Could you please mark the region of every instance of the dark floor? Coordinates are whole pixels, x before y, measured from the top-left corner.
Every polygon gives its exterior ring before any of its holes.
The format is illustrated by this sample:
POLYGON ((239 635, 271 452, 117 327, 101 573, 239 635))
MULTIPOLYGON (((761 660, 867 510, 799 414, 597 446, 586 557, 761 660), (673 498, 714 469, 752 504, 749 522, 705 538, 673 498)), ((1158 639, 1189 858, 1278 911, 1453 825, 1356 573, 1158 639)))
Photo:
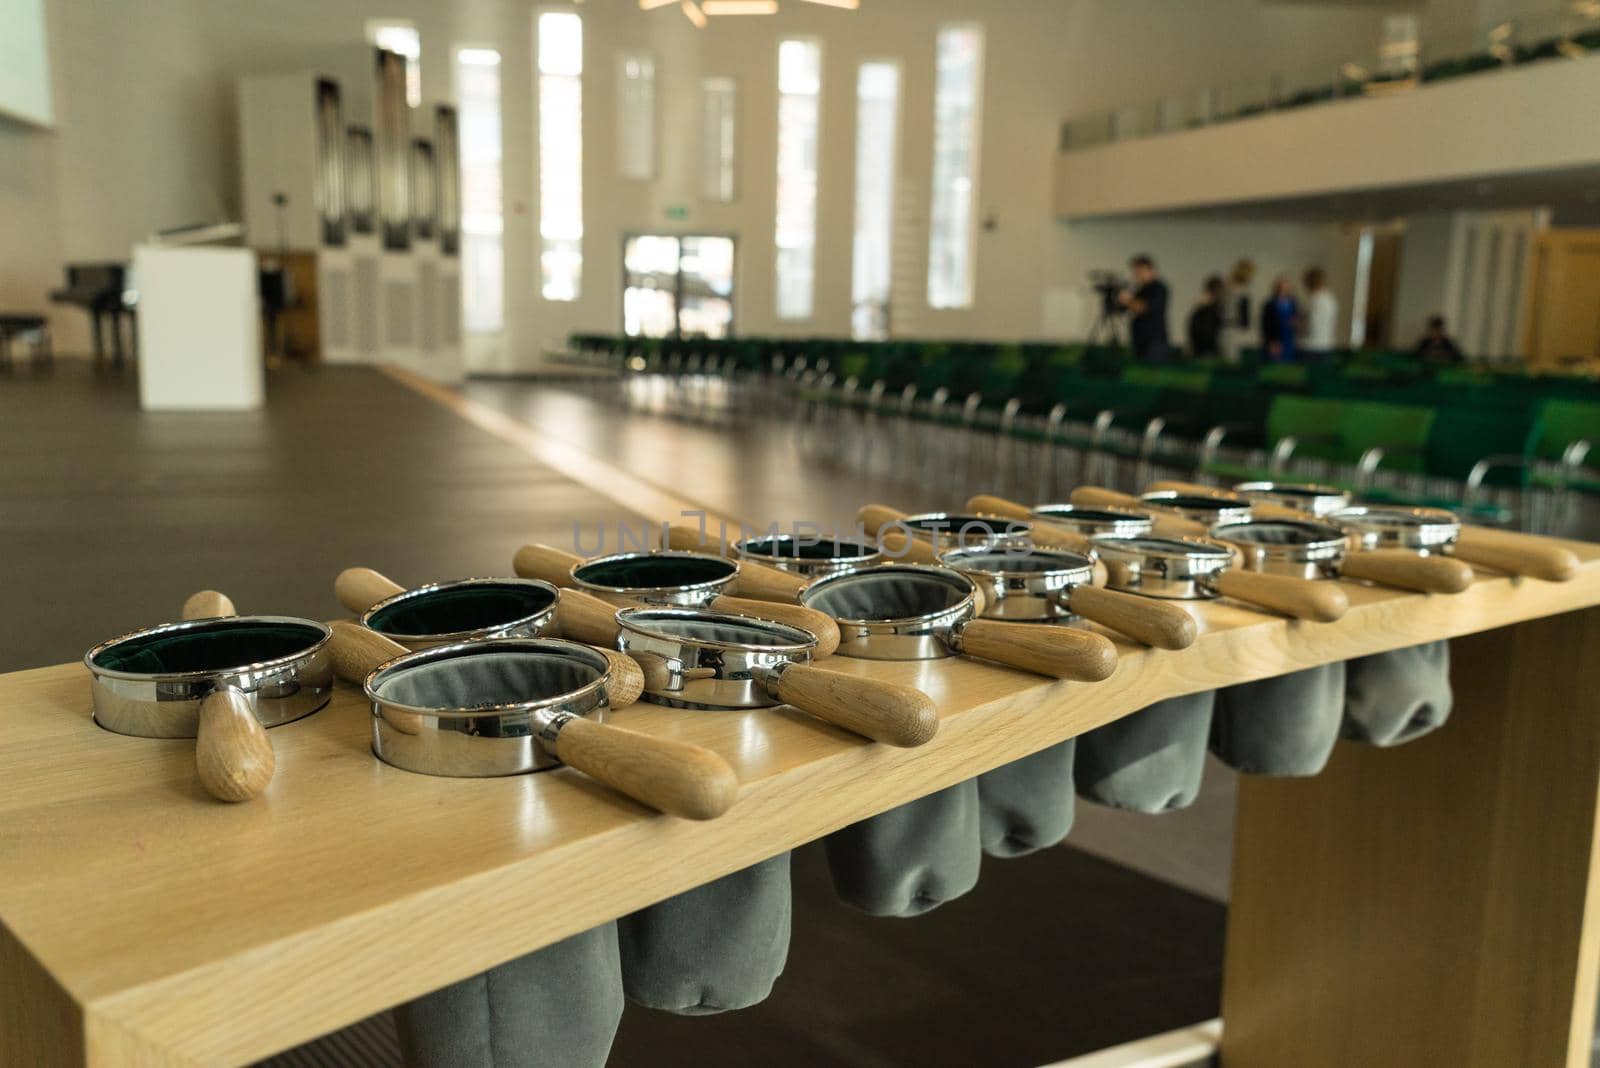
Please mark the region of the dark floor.
POLYGON ((866 1068, 912 1065, 985 1065, 994 1068, 1029 1068, 1215 1017, 1218 1013, 1225 909, 1216 903, 1071 849, 1053 849, 1015 860, 986 860, 977 890, 922 917, 898 920, 864 916, 836 900, 820 847, 797 851, 794 860, 795 931, 788 966, 771 999, 750 1010, 713 1017, 684 1018, 637 1009, 626 1012, 611 1059, 612 1068, 706 1068, 707 1064, 832 1065, 866 1068))
MULTIPOLYGON (((571 512, 603 513, 592 496, 493 436, 369 368, 286 369, 271 376, 266 410, 247 414, 142 414, 133 381, 63 359, 47 378, 18 374, 0 381, 0 580, 13 621, 0 645, 0 671, 72 660, 99 639, 173 615, 188 592, 208 585, 228 592, 244 610, 327 616, 338 613, 330 585, 337 569, 360 562, 407 582, 504 571, 523 540, 571 538, 571 512)), ((759 1008, 716 1018, 681 1019, 635 1010, 624 1020, 615 1065, 967 1064, 1032 1065, 1216 1016, 1224 909, 1220 904, 1068 847, 1024 859, 989 863, 977 891, 925 918, 889 921, 858 915, 837 902, 814 850, 805 851, 795 869, 796 932, 790 965, 773 998, 759 1008)), ((640 475, 734 512, 780 517, 807 499, 847 512, 877 492, 801 466, 773 426, 735 438, 662 420, 626 418, 591 398, 476 384, 471 389, 570 442, 627 462, 640 475)), ((1084 804, 1072 842, 1095 836, 1143 843, 1146 871, 1183 852, 1169 831, 1187 816, 1122 820, 1084 804)), ((1180 837, 1209 846, 1209 865, 1226 856, 1227 808, 1222 806, 1180 837)), ((349 1034, 298 1063, 351 1063, 349 1034)), ((386 1018, 376 1019, 377 1051, 365 1063, 385 1063, 386 1018)))
POLYGON ((529 540, 570 541, 573 509, 610 523, 628 518, 625 510, 613 507, 454 414, 370 368, 283 369, 270 376, 267 407, 251 414, 142 413, 132 373, 94 373, 85 361, 62 359, 47 378, 20 372, 0 379, 0 581, 11 622, 0 645, 0 671, 78 660, 92 644, 134 628, 173 619, 188 593, 211 586, 230 595, 242 611, 328 618, 342 613, 332 594, 332 578, 347 565, 371 565, 405 585, 479 574, 506 574, 516 547, 529 540))
MULTIPOLYGON (((820 846, 797 850, 793 862, 794 932, 788 963, 770 999, 753 1008, 710 1017, 680 1017, 630 1006, 624 1013, 609 1068, 743 1068, 750 1065, 867 1068, 966 1066, 1031 1068, 1208 1019, 1217 1013, 1225 911, 1221 905, 1071 849, 1050 849, 1022 859, 986 861, 978 890, 925 915, 902 920, 869 917, 837 901, 820 846)), ((303 1068, 372 1062, 352 1058, 352 1048, 389 1056, 395 1041, 392 1018, 385 1015, 270 1061, 261 1068, 303 1068)))

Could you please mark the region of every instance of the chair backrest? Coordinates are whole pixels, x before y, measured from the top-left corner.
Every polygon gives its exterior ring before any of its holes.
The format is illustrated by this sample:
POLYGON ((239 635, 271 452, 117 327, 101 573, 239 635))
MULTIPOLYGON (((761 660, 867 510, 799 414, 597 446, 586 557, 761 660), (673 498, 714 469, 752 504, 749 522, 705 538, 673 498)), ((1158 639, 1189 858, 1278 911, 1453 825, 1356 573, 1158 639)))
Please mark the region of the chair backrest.
POLYGON ((1274 444, 1286 437, 1301 439, 1300 454, 1332 459, 1337 457, 1327 455, 1333 442, 1337 440, 1343 402, 1333 399, 1309 397, 1296 394, 1279 394, 1273 398, 1267 413, 1266 427, 1268 443, 1274 444))
POLYGON ((1434 408, 1408 405, 1363 402, 1345 403, 1340 414, 1338 428, 1341 455, 1332 458, 1347 463, 1355 463, 1368 448, 1381 447, 1388 451, 1383 465, 1386 469, 1408 472, 1420 472, 1424 469, 1425 448, 1434 416, 1434 408))
MULTIPOLYGON (((1469 405, 1440 407, 1434 414, 1425 451, 1425 471, 1427 475, 1464 481, 1478 461, 1494 456, 1532 456, 1539 431, 1538 419, 1531 410, 1516 413, 1469 405)), ((1489 485, 1506 486, 1525 484, 1526 469, 1508 467, 1494 469, 1488 481, 1489 485)))
POLYGON ((1541 432, 1534 450, 1538 458, 1546 460, 1560 460, 1567 447, 1581 440, 1600 445, 1600 403, 1570 400, 1552 399, 1544 402, 1540 407, 1541 432))

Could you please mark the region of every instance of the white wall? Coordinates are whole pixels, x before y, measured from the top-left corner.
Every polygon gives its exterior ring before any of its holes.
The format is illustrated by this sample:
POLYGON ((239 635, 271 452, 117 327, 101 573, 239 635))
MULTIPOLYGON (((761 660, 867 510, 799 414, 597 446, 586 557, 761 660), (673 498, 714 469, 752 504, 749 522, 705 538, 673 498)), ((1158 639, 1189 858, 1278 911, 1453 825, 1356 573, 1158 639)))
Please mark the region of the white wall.
POLYGON ((1490 212, 1435 212, 1409 218, 1402 240, 1399 273, 1396 289, 1394 343, 1403 346, 1423 334, 1428 318, 1442 314, 1451 334, 1468 357, 1496 357, 1520 354, 1527 262, 1536 234, 1548 226, 1547 212, 1538 210, 1490 212))
MULTIPOLYGON (((55 132, 0 130, 0 230, 9 236, 0 266, 0 302, 41 306, 64 261, 126 257, 131 244, 152 230, 237 213, 238 184, 233 82, 239 73, 316 67, 317 57, 360 41, 368 17, 406 17, 421 29, 425 98, 450 96, 449 50, 458 43, 496 47, 502 52, 506 209, 506 336, 477 345, 479 366, 526 367, 573 329, 611 330, 619 327, 622 234, 639 229, 732 232, 739 238, 737 317, 741 332, 848 332, 855 67, 862 59, 897 58, 903 66, 899 247, 908 250, 893 298, 898 332, 928 336, 1033 337, 1046 333, 1044 293, 1081 283, 1080 264, 1104 260, 1100 246, 1073 253, 1074 231, 1055 222, 1051 172, 1061 119, 1276 69, 1298 68, 1371 51, 1383 9, 1364 6, 1261 5, 1251 0, 867 0, 857 14, 793 3, 775 18, 723 19, 698 33, 672 8, 642 14, 631 0, 596 0, 577 6, 587 21, 585 97, 586 267, 581 301, 549 303, 538 296, 532 22, 539 5, 517 0, 273 0, 47 0, 59 128, 55 132), (978 237, 977 305, 970 310, 930 311, 924 299, 934 40, 941 22, 977 18, 988 31, 979 204, 996 226, 978 237), (815 317, 782 324, 773 315, 772 243, 777 41, 790 34, 822 39, 825 69, 815 317), (637 46, 657 56, 660 160, 656 180, 630 183, 615 177, 611 105, 616 51, 637 46), (730 205, 702 204, 697 195, 698 91, 702 77, 731 74, 740 84, 739 201, 730 205), (667 222, 664 207, 688 205, 687 222, 667 222), (26 235, 21 254, 10 247, 13 233, 26 235)), ((86 344, 78 315, 57 314, 65 349, 86 344)), ((1118 263, 1137 247, 1172 258, 1154 233, 1115 252, 1118 263)), ((1275 227, 1266 249, 1315 249, 1275 227)), ((1218 267, 1230 262, 1240 241, 1219 239, 1218 267)), ((1176 276, 1180 299, 1193 284, 1176 276)))

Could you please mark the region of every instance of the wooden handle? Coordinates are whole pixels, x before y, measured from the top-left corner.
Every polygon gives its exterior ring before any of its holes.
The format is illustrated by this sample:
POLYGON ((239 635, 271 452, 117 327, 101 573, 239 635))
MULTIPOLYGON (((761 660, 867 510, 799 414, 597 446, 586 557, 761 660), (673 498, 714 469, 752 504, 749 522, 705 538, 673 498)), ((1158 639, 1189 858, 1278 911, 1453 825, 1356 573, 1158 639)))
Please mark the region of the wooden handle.
POLYGON ((634 658, 617 650, 593 646, 609 660, 610 678, 606 689, 609 706, 613 708, 624 708, 637 702, 642 694, 645 684, 645 677, 642 667, 634 658))
POLYGON ((722 757, 699 746, 624 729, 577 716, 562 726, 552 746, 559 760, 630 797, 661 812, 690 819, 707 820, 721 816, 735 801, 740 783, 732 768, 722 757))
POLYGON ((978 495, 968 499, 966 506, 968 511, 982 515, 992 515, 1024 521, 1030 523, 1030 540, 1036 545, 1048 548, 1057 548, 1082 554, 1090 553, 1093 546, 1089 537, 1050 522, 1048 518, 1035 516, 1025 505, 992 495, 978 495))
POLYGON ((1110 640, 1099 634, 1067 627, 987 620, 976 620, 965 625, 961 635, 962 651, 970 655, 1050 677, 1083 681, 1099 681, 1110 676, 1116 668, 1117 658, 1115 647, 1110 640))
POLYGON ((1135 496, 1100 487, 1088 486, 1079 486, 1072 491, 1069 500, 1072 505, 1091 508, 1119 508, 1146 511, 1145 503, 1135 496))
POLYGON ((352 567, 344 570, 336 577, 334 585, 335 596, 342 606, 359 616, 383 600, 403 592, 403 588, 382 574, 366 567, 352 567))
POLYGON ((1514 574, 1555 582, 1569 581, 1576 576, 1580 564, 1574 553, 1549 539, 1531 535, 1476 526, 1463 526, 1454 549, 1454 556, 1470 563, 1514 574))
POLYGON ((784 669, 779 677, 777 693, 781 700, 817 718, 873 740, 900 747, 917 747, 929 741, 938 730, 939 721, 933 701, 920 690, 826 670, 808 665, 794 664, 784 669))
POLYGON ((247 698, 237 690, 227 687, 215 691, 205 698, 199 709, 196 749, 196 767, 202 785, 213 798, 229 802, 243 802, 258 796, 270 782, 275 772, 275 753, 263 727, 257 719, 247 698))
POLYGON ((1190 519, 1175 512, 1159 508, 1151 508, 1147 503, 1141 502, 1141 506, 1152 518, 1152 532, 1157 536, 1167 538, 1210 537, 1210 528, 1206 523, 1190 519))
POLYGON ((1397 549, 1381 549, 1347 554, 1341 565, 1341 577, 1362 579, 1388 586, 1428 593, 1455 594, 1467 589, 1473 581, 1473 572, 1470 566, 1453 558, 1437 555, 1423 556, 1409 550, 1397 549))
POLYGON ((1150 515, 1153 520, 1153 533, 1160 537, 1173 538, 1208 536, 1210 527, 1203 522, 1187 518, 1170 508, 1144 501, 1137 497, 1098 487, 1079 487, 1072 492, 1070 502, 1075 505, 1093 508, 1121 508, 1139 511, 1150 515))
POLYGON ((967 499, 966 510, 973 513, 998 516, 1031 522, 1034 518, 1031 509, 1024 505, 1008 499, 992 495, 977 495, 967 499))
POLYGON ((560 591, 556 611, 556 617, 562 636, 602 648, 616 648, 620 627, 616 620, 617 606, 579 590, 567 588, 560 591))
POLYGON ((1203 484, 1177 480, 1159 480, 1148 484, 1145 488, 1145 492, 1175 492, 1184 494, 1215 495, 1231 492, 1220 488, 1203 484))
POLYGON ((233 603, 226 595, 214 590, 201 590, 192 595, 184 602, 181 612, 181 619, 185 621, 236 616, 237 612, 233 603))
POLYGON ((1297 619, 1331 623, 1342 617, 1349 608, 1348 596, 1337 583, 1230 569, 1215 576, 1211 581, 1216 591, 1225 596, 1270 609, 1297 619))
POLYGON ((818 644, 813 655, 818 658, 825 657, 835 652, 840 642, 840 631, 834 618, 817 610, 797 605, 723 596, 714 599, 709 606, 712 610, 774 621, 805 630, 816 636, 818 644))
POLYGON ((1197 636, 1197 626, 1193 617, 1182 607, 1174 603, 1088 585, 1071 588, 1068 605, 1072 612, 1111 628, 1151 647, 1173 650, 1183 649, 1193 644, 1197 636))
POLYGON ((1163 480, 1152 483, 1145 488, 1147 492, 1167 491, 1188 494, 1217 496, 1222 495, 1240 496, 1241 503, 1249 506, 1253 519, 1271 521, 1292 521, 1303 522, 1316 520, 1308 512, 1268 501, 1251 501, 1231 491, 1211 486, 1175 480, 1163 480))
POLYGON ((808 580, 798 575, 745 559, 739 559, 739 573, 732 587, 741 597, 794 604, 798 603, 799 595, 809 585, 808 580))
POLYGON ((367 676, 380 665, 407 652, 406 648, 383 635, 350 620, 337 620, 330 623, 332 637, 327 648, 335 675, 344 681, 358 686, 362 685, 367 676))
POLYGON ((668 526, 662 547, 673 550, 709 553, 731 558, 735 556, 731 544, 718 537, 714 536, 708 531, 704 533, 698 528, 679 525, 668 526))
POLYGON ((573 586, 572 569, 583 561, 582 557, 542 544, 528 544, 517 550, 513 562, 513 570, 519 577, 539 579, 561 588, 567 588, 573 586))
POLYGON ((876 535, 885 526, 908 517, 908 513, 884 505, 870 504, 859 509, 857 513, 857 521, 868 535, 876 535))
POLYGON ((929 542, 909 536, 902 530, 888 529, 877 535, 879 546, 886 560, 892 563, 938 564, 938 552, 929 542))

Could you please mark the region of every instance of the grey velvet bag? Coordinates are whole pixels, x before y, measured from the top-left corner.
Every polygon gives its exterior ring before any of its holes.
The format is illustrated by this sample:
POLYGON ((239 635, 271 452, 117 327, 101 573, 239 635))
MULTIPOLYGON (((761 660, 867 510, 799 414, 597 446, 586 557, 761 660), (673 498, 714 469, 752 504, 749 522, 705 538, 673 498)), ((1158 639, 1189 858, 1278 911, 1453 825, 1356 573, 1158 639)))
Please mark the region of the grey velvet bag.
POLYGON ((1453 701, 1449 675, 1449 641, 1439 641, 1352 660, 1347 663, 1346 701, 1342 732, 1346 738, 1379 746, 1391 746, 1411 741, 1443 725, 1449 716, 1453 701))
POLYGON ((752 1006, 768 997, 787 960, 791 929, 790 856, 787 852, 639 911, 618 920, 622 980, 628 999, 641 1005, 682 1015, 705 1015, 752 1006))
POLYGON ((1061 842, 1070 831, 1075 813, 1074 766, 1076 739, 1071 739, 977 777, 980 806, 981 845, 985 854, 1002 858, 1018 857, 1061 842))
POLYGON ((1215 694, 1210 691, 1164 700, 1079 737, 1075 763, 1075 778, 1079 795, 1101 804, 1146 813, 1156 813, 1189 806, 1197 796, 1204 772, 1215 694))
POLYGON ((1310 776, 1322 771, 1338 739, 1345 708, 1345 665, 1338 662, 1231 687, 1218 691, 1211 729, 1211 749, 1223 762, 1243 773, 1280 776, 1310 776))
POLYGON ((971 890, 978 880, 982 854, 979 821, 979 790, 977 780, 968 780, 837 831, 823 841, 835 889, 844 901, 872 915, 908 917, 924 913, 971 890))
POLYGON ((415 1068, 597 1068, 606 1063, 624 1006, 616 924, 609 922, 425 996, 399 1008, 395 1014, 406 1064, 415 1068))

